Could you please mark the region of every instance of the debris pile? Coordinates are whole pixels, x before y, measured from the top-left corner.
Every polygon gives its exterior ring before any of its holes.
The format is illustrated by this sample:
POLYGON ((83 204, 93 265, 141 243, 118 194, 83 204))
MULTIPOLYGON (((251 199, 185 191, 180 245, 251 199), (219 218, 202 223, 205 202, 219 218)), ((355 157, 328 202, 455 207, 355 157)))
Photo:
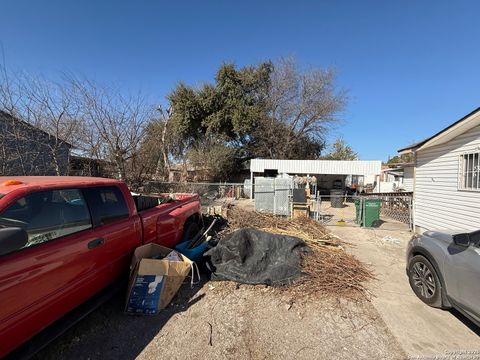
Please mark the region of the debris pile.
POLYGON ((311 251, 302 253, 301 269, 305 276, 298 279, 292 286, 283 288, 300 296, 323 296, 328 295, 349 298, 357 298, 368 297, 369 293, 366 287, 366 282, 374 277, 371 271, 360 261, 352 255, 348 254, 343 248, 341 239, 333 236, 322 225, 311 219, 305 218, 288 219, 254 211, 250 211, 231 205, 224 213, 228 222, 228 228, 223 230, 222 235, 238 229, 249 227, 276 234, 294 236, 306 241, 311 251))
POLYGON ((306 295, 331 295, 339 297, 352 298, 358 298, 371 296, 365 285, 367 281, 374 278, 373 273, 358 259, 341 248, 335 248, 312 243, 308 245, 313 251, 303 255, 302 262, 302 270, 306 273, 305 277, 301 278, 294 284, 293 291, 306 295))
POLYGON ((289 285, 302 276, 302 254, 311 251, 303 240, 296 237, 274 234, 251 228, 242 228, 227 235, 214 247, 204 254, 209 259, 207 263, 212 272, 212 280, 229 280, 252 285, 262 284, 279 286, 284 285, 289 285))
POLYGON ((252 227, 261 230, 273 233, 298 237, 308 242, 313 242, 325 245, 340 246, 343 242, 337 237, 335 237, 324 228, 324 227, 314 220, 306 217, 301 217, 293 219, 279 217, 254 211, 250 211, 231 205, 226 210, 226 217, 228 221, 228 227, 232 230, 248 227, 252 227))

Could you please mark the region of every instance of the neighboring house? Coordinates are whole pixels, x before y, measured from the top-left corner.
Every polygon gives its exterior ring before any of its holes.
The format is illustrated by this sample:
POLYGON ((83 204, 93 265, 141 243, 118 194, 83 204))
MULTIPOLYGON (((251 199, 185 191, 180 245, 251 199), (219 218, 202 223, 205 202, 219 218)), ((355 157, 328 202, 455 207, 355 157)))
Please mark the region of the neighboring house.
POLYGON ((70 154, 68 176, 79 176, 102 177, 107 177, 114 178, 114 170, 113 164, 105 160, 97 159, 86 156, 75 154, 71 152, 70 154))
POLYGON ((175 164, 171 165, 168 177, 168 182, 210 182, 214 179, 210 175, 210 169, 204 168, 196 168, 190 165, 186 164, 175 164))
POLYGON ((450 230, 478 230, 480 226, 480 108, 477 109, 431 137, 420 142, 399 150, 400 154, 412 153, 415 157, 414 184, 414 219, 417 231, 441 229, 450 230))
POLYGON ((2 111, 0 111, 0 175, 6 176, 23 175, 66 175, 68 171, 69 153, 71 145, 63 141, 60 141, 48 133, 2 111))
POLYGON ((413 192, 414 190, 414 171, 415 169, 414 164, 408 164, 403 167, 403 190, 409 192, 413 192))
POLYGON ((382 174, 380 175, 374 192, 384 193, 385 192, 397 192, 402 191, 409 192, 413 192, 413 185, 414 163, 407 163, 403 164, 399 163, 399 164, 386 165, 382 165, 382 174))

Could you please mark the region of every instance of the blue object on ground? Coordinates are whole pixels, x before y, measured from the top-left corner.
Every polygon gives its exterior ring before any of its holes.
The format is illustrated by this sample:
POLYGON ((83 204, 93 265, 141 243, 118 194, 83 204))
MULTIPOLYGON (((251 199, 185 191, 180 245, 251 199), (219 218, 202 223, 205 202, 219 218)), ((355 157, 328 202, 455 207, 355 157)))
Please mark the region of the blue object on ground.
POLYGON ((191 260, 197 262, 202 258, 203 254, 208 248, 208 244, 206 241, 193 248, 189 249, 187 248, 188 246, 191 242, 191 240, 187 240, 179 244, 175 247, 175 250, 179 251, 181 253, 191 260))

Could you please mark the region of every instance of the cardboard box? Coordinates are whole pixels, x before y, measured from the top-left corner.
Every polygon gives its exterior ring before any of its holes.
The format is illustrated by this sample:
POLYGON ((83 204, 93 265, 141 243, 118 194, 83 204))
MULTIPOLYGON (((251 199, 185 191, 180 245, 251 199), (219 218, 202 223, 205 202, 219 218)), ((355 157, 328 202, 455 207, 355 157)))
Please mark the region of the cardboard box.
POLYGON ((167 306, 179 289, 191 268, 192 261, 183 255, 171 249, 155 244, 148 244, 139 247, 135 250, 130 269, 130 278, 125 309, 126 312, 132 314, 142 314, 151 315, 156 314, 167 306), (182 261, 171 260, 178 258, 177 254, 182 261), (154 257, 159 257, 162 259, 154 259, 154 257))

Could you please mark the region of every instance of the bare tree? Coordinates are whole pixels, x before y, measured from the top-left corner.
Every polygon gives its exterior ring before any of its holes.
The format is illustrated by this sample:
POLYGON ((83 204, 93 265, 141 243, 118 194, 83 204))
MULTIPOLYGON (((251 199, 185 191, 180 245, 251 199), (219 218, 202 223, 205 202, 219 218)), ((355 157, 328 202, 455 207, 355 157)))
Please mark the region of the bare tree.
POLYGON ((65 153, 65 148, 76 147, 79 143, 77 134, 81 131, 82 123, 79 118, 80 114, 80 109, 71 88, 68 83, 58 83, 50 82, 42 78, 27 77, 21 82, 21 86, 24 118, 30 123, 46 132, 49 137, 49 141, 44 142, 50 151, 52 162, 56 175, 66 175, 68 168, 62 168, 61 164, 65 162, 65 159, 61 159, 65 153))
MULTIPOLYGON (((156 109, 160 112, 161 119, 160 120, 161 132, 160 143, 162 155, 163 164, 163 170, 167 175, 170 171, 170 162, 169 158, 170 148, 169 143, 167 137, 169 130, 169 123, 172 113, 172 109, 171 107, 165 110, 160 106, 156 109)), ((156 169, 155 174, 157 178, 159 177, 161 172, 162 166, 160 166, 160 158, 156 169)))
POLYGON ((153 117, 152 108, 146 104, 145 99, 141 96, 125 96, 117 89, 101 86, 91 81, 71 77, 70 81, 78 96, 78 101, 80 102, 81 116, 85 124, 82 136, 83 147, 90 156, 110 161, 115 167, 118 177, 123 180, 128 180, 131 170, 136 168, 139 150, 147 125, 153 117))
MULTIPOLYGON (((11 173, 44 175, 52 172, 57 175, 66 175, 68 170, 68 148, 74 141, 78 126, 75 109, 71 106, 73 102, 69 92, 62 84, 50 82, 40 77, 36 78, 22 73, 8 73, 5 66, 0 66, 0 106, 3 113, 1 148, 4 156, 1 164, 16 164, 15 170, 10 169, 11 173)), ((7 173, 7 169, 2 169, 2 173, 7 173)))
POLYGON ((298 148, 298 143, 307 138, 314 141, 323 142, 326 132, 339 121, 339 113, 344 109, 347 99, 345 91, 337 89, 335 85, 335 73, 332 69, 309 68, 305 70, 300 69, 292 58, 282 58, 275 65, 271 78, 268 107, 271 115, 266 119, 268 125, 264 126, 265 131, 272 131, 271 137, 278 136, 279 123, 281 127, 281 131, 284 132, 282 144, 271 150, 271 157, 288 158, 294 158, 292 151, 298 148))

